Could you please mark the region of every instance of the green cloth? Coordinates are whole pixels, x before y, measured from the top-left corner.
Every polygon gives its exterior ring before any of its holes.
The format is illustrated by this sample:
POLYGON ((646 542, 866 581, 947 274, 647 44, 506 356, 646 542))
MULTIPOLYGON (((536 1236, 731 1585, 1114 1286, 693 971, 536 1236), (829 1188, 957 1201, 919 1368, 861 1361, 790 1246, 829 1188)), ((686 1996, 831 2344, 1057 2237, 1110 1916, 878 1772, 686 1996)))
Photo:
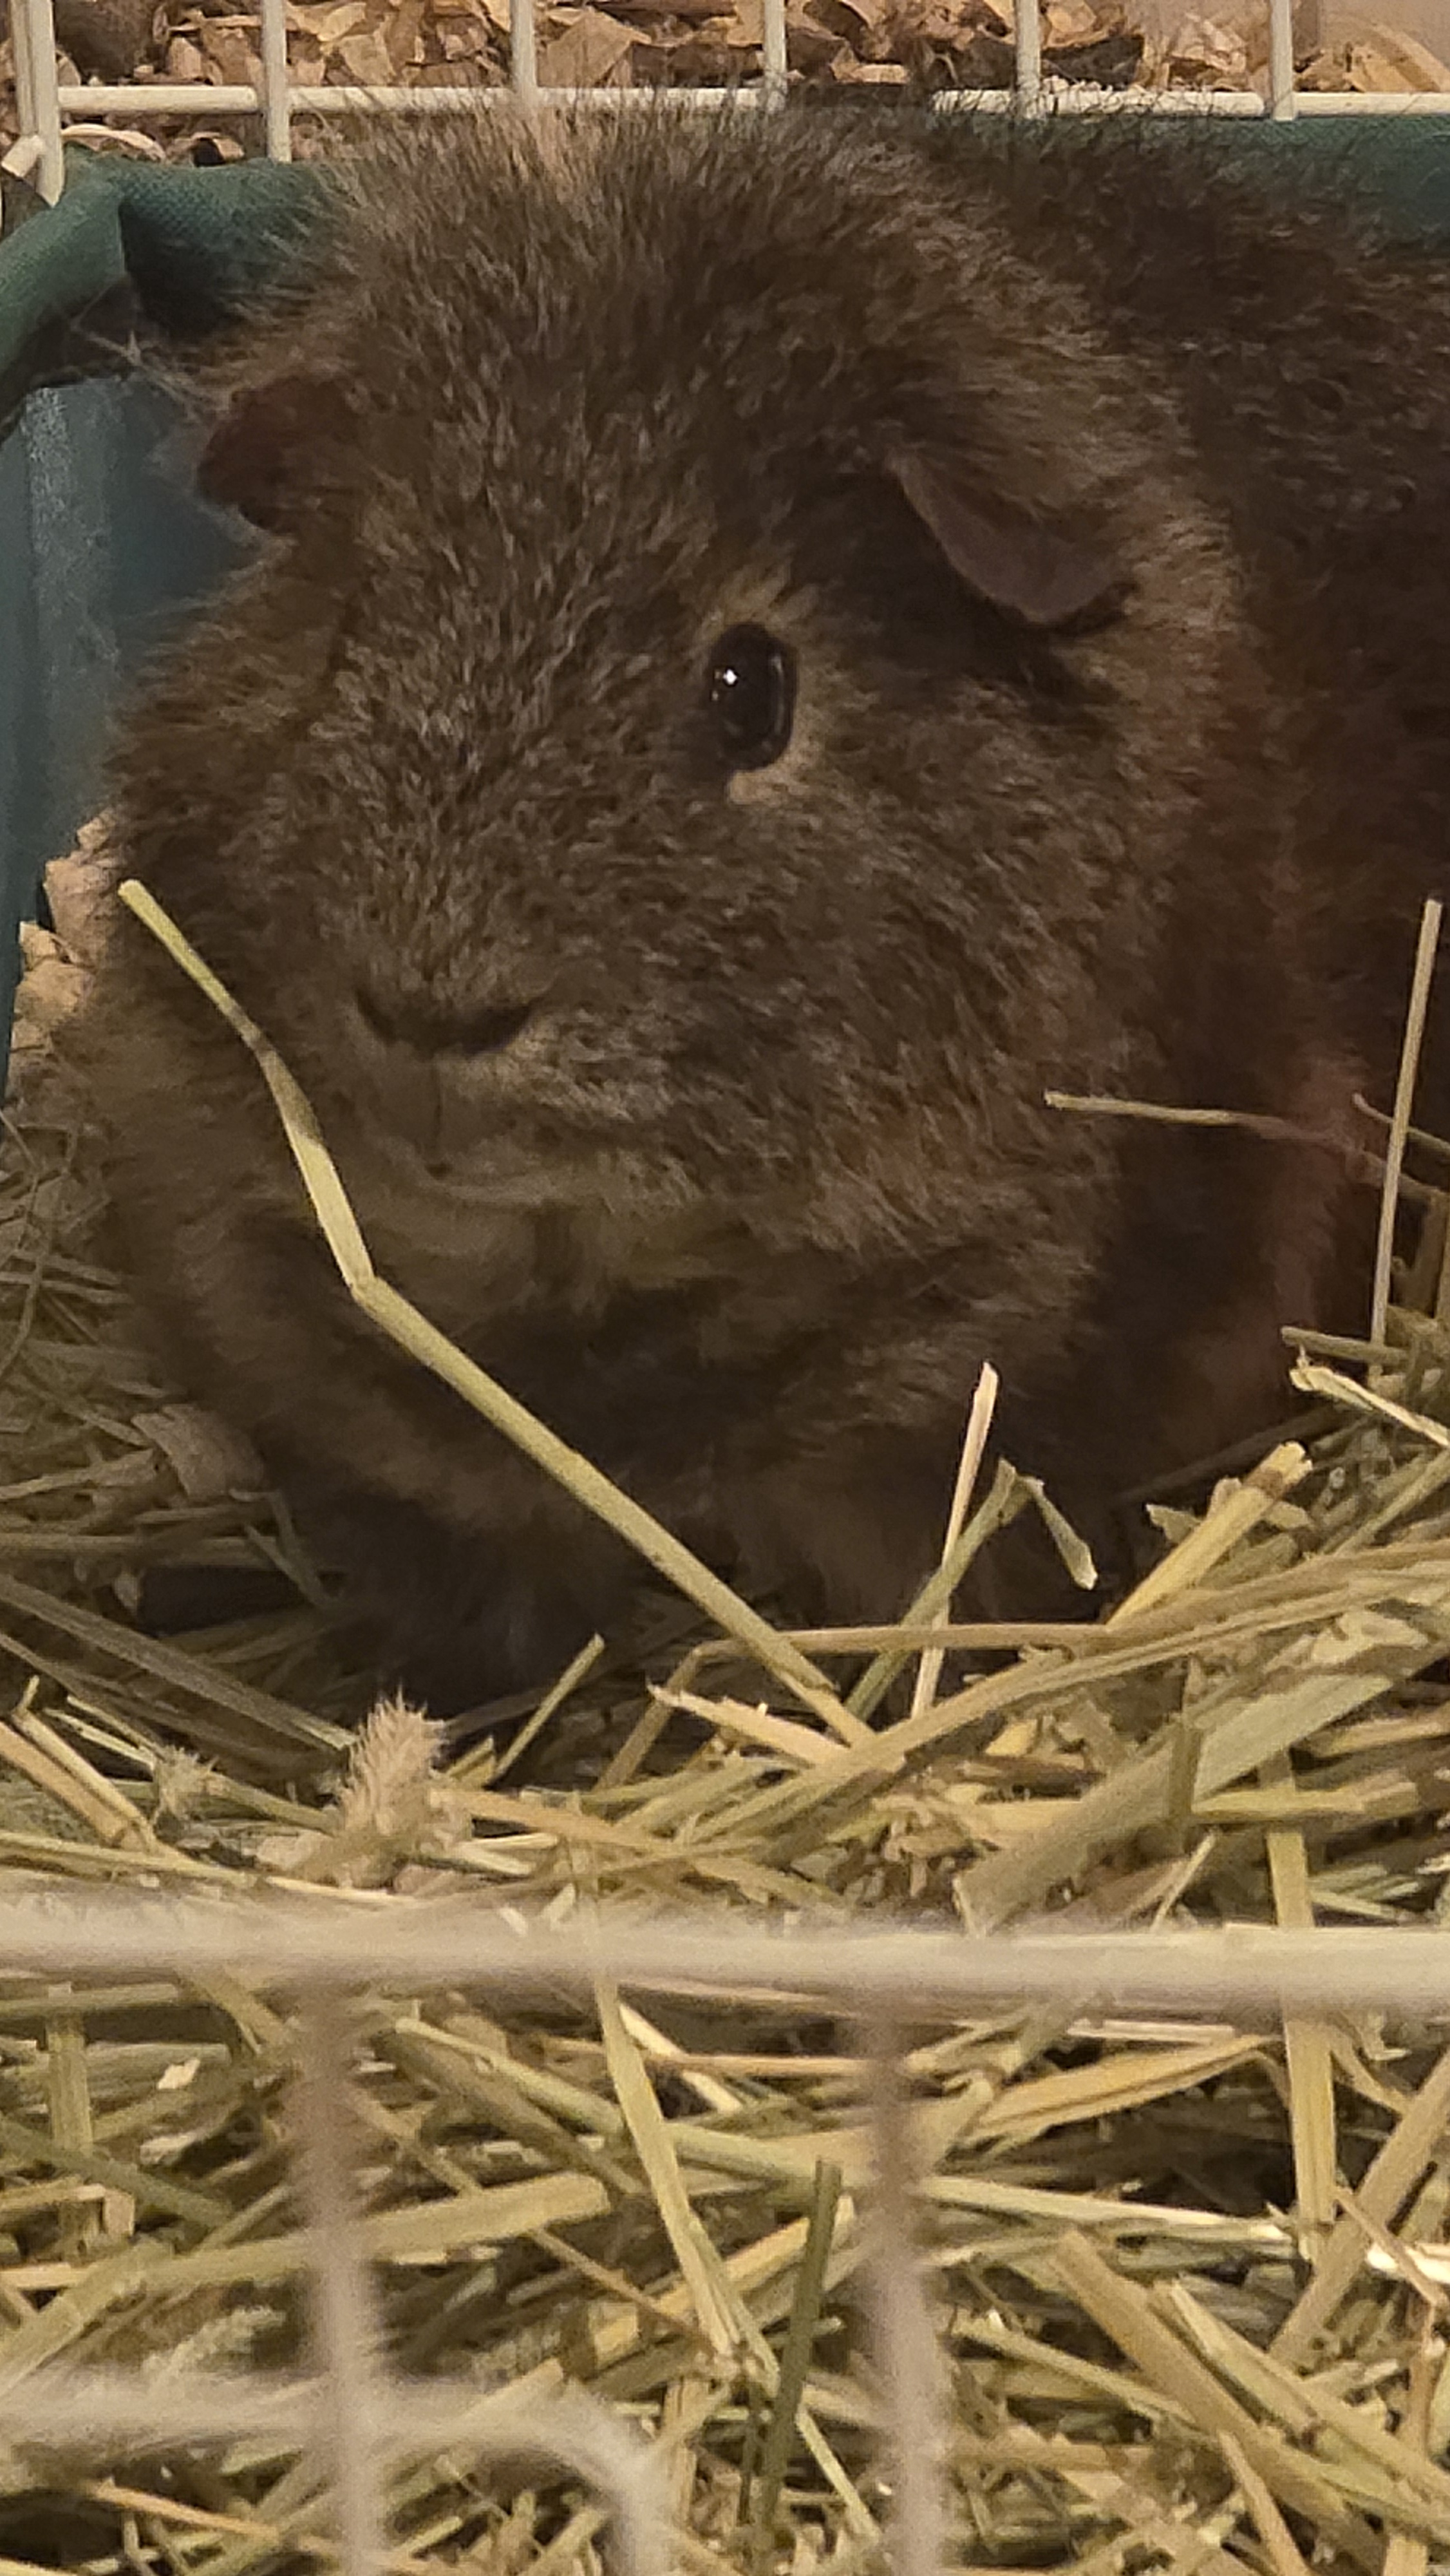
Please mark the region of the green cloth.
POLYGON ((304 252, 326 198, 317 169, 252 161, 204 169, 156 164, 76 149, 67 155, 67 184, 58 204, 32 214, 0 238, 0 413, 6 409, 5 391, 48 371, 36 352, 76 318, 124 296, 157 327, 182 337, 209 330, 269 288, 304 252))
POLYGON ((4 1072, 21 921, 33 908, 40 873, 102 799, 104 746, 115 705, 192 608, 203 603, 246 550, 242 533, 192 494, 188 436, 174 397, 133 360, 137 330, 178 346, 222 324, 284 276, 314 236, 326 200, 316 171, 254 162, 205 169, 152 164, 75 150, 68 157, 67 186, 57 206, 29 212, 23 191, 7 191, 7 229, 0 241, 0 1086, 4 1072))
MULTIPOLYGON (((328 188, 316 168, 254 161, 208 168, 166 166, 74 149, 61 202, 35 211, 26 191, 7 185, 7 229, 0 241, 0 1079, 9 1024, 19 920, 33 909, 39 875, 100 798, 105 731, 117 701, 149 658, 243 552, 238 530, 192 495, 185 429, 164 389, 127 364, 136 328, 181 342, 221 325, 304 263, 326 215, 328 188)), ((1230 163, 1260 157, 1342 197, 1361 195, 1397 235, 1439 252, 1450 246, 1450 119, 1387 115, 1361 120, 1193 122, 1230 163)), ((1005 121, 963 119, 966 131, 1001 138, 1005 121)))
MULTIPOLYGON (((1401 240, 1438 251, 1450 247, 1450 117, 1405 115, 1391 112, 1366 117, 1307 117, 1278 124, 1266 118, 1192 117, 1186 134, 1221 151, 1226 164, 1253 170, 1257 163, 1275 167, 1315 193, 1360 200, 1385 229, 1401 240)), ((1154 129, 1172 134, 1185 130, 1163 118, 1154 129)))

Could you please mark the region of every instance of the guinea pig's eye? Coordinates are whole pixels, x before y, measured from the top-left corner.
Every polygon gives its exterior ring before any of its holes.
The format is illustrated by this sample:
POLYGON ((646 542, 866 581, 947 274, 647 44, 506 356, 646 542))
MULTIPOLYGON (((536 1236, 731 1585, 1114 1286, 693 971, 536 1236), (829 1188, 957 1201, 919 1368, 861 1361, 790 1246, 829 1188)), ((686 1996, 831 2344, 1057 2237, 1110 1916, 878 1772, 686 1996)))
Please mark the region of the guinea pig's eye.
POLYGON ((786 645, 758 624, 739 624, 723 633, 712 648, 707 671, 707 705, 719 746, 732 769, 763 768, 779 758, 789 742, 795 705, 796 677, 794 656, 786 645))

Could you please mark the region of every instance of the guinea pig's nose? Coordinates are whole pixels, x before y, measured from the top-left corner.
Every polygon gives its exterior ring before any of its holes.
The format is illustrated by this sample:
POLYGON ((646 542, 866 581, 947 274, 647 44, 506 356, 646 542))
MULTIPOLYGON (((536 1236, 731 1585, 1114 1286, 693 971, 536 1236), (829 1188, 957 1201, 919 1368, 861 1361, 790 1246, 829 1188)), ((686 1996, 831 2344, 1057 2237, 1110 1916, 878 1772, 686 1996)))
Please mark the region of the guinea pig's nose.
POLYGON ((519 1035, 535 1012, 539 996, 516 1002, 494 1002, 461 1013, 425 998, 380 997, 362 987, 357 995, 360 1015, 373 1035, 389 1046, 404 1046, 429 1057, 440 1054, 481 1055, 502 1051, 519 1035))

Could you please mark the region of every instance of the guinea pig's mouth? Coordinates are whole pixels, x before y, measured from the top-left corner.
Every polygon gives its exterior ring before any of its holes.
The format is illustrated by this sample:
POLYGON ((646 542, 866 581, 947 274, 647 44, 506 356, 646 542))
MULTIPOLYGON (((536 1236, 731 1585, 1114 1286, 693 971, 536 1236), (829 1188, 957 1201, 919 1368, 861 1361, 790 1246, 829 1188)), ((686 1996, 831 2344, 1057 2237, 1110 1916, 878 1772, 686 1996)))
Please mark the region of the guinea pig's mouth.
POLYGON ((657 1127, 664 1101, 654 1068, 629 1065, 622 1075, 612 1063, 587 1064, 580 1072, 545 1062, 526 1065, 444 1054, 429 1058, 400 1048, 350 1067, 342 1080, 330 1079, 317 1106, 334 1147, 365 1183, 374 1180, 394 1194, 426 1201, 439 1190, 462 1199, 528 1204, 573 1195, 600 1163, 632 1147, 657 1127))
POLYGON ((339 1160, 362 1213, 370 1207, 445 1243, 464 1215, 535 1212, 595 1195, 599 1186, 601 1155, 576 1143, 569 1149, 532 1150, 521 1141, 498 1139, 472 1151, 465 1160, 429 1159, 393 1139, 372 1138, 339 1160))
POLYGON ((364 1232, 381 1267, 447 1326, 449 1312, 476 1323, 492 1308, 542 1300, 582 1311, 624 1290, 671 1290, 702 1285, 739 1266, 740 1217, 691 1185, 678 1167, 617 1148, 550 1162, 501 1154, 460 1182, 373 1163, 366 1173, 343 1170, 364 1232))
POLYGON ((632 1124, 625 1135, 607 1125, 594 1129, 547 1114, 510 1113, 457 1151, 430 1150, 381 1126, 350 1121, 333 1139, 339 1170, 364 1222, 370 1213, 443 1248, 463 1229, 494 1214, 504 1217, 605 1205, 622 1213, 638 1204, 679 1208, 696 1203, 699 1194, 659 1136, 632 1124))

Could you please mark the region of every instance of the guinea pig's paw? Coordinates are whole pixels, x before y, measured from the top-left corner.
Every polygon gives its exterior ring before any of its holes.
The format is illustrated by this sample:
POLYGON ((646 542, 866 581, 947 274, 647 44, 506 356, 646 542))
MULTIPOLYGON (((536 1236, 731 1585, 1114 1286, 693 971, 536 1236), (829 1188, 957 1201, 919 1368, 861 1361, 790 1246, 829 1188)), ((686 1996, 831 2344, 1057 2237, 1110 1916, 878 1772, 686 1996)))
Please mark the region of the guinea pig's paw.
POLYGON ((123 872, 123 860, 111 843, 109 818, 103 815, 82 826, 74 851, 48 865, 43 883, 56 936, 73 965, 84 970, 96 962, 114 916, 114 894, 123 872))
POLYGON ((33 923, 20 925, 21 976, 14 1007, 12 1046, 19 1072, 22 1058, 48 1049, 59 1027, 80 1005, 88 981, 85 970, 73 962, 58 936, 33 923))
POLYGON ((50 1066, 59 1034, 74 1020, 90 994, 94 971, 115 907, 115 891, 123 866, 110 844, 105 816, 82 828, 75 851, 49 864, 43 885, 53 927, 23 922, 20 932, 21 976, 15 1000, 11 1038, 11 1080, 17 1097, 50 1066))

